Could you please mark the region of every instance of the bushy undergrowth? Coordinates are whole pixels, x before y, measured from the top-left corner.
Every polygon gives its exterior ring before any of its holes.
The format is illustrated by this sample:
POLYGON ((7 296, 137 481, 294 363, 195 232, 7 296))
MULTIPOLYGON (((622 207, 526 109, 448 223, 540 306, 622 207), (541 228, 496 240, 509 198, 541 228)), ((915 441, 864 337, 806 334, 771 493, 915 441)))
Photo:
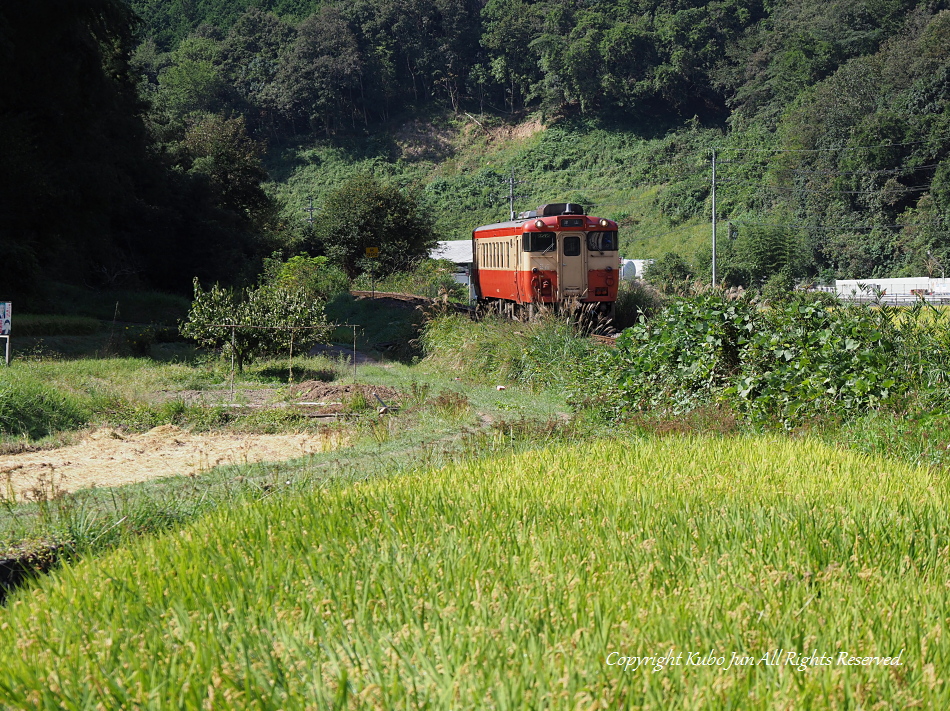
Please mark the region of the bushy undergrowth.
POLYGON ((474 382, 515 382, 535 388, 566 385, 573 382, 576 375, 575 365, 583 361, 595 347, 591 341, 578 335, 571 324, 552 315, 538 321, 526 323, 489 318, 476 323, 461 315, 447 315, 435 319, 427 325, 420 339, 425 353, 430 362, 444 366, 474 382))
POLYGON ((842 708, 858 697, 865 708, 946 708, 950 689, 936 682, 950 649, 945 611, 950 566, 942 547, 950 532, 945 512, 950 502, 947 480, 935 471, 830 448, 813 441, 773 436, 594 442, 447 466, 439 470, 299 493, 289 486, 255 504, 223 507, 171 535, 145 537, 100 559, 64 566, 0 609, 0 704, 16 708, 354 708, 842 708), (618 656, 665 655, 671 649, 683 659, 656 669, 617 666, 618 656), (901 666, 841 666, 841 654, 901 658, 901 666), (813 649, 835 660, 827 665, 793 663, 786 653, 810 657, 813 649), (712 649, 725 662, 688 665, 687 654, 705 658, 712 649), (732 666, 732 652, 760 661, 732 666))
POLYGON ((618 339, 616 350, 589 362, 589 376, 577 398, 591 400, 616 418, 644 410, 664 411, 676 415, 717 400, 725 402, 755 423, 797 426, 813 418, 835 417, 846 418, 886 404, 900 406, 916 400, 929 406, 947 403, 946 379, 950 330, 942 313, 924 304, 902 310, 887 306, 843 305, 831 308, 802 296, 768 304, 749 298, 731 300, 716 292, 694 297, 677 299, 653 318, 624 331, 618 339))

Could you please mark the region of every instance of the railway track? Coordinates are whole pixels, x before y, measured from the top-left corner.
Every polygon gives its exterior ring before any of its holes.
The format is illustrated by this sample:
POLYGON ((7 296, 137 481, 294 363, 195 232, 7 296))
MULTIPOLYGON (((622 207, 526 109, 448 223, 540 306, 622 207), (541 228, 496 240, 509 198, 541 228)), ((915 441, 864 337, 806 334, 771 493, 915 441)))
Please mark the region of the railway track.
POLYGON ((350 294, 357 298, 385 299, 399 301, 419 307, 444 306, 460 313, 475 314, 474 307, 434 298, 400 293, 364 291, 351 290, 350 294))
POLYGON ((611 336, 595 334, 591 334, 590 338, 595 341, 612 347, 616 345, 616 335, 611 336))

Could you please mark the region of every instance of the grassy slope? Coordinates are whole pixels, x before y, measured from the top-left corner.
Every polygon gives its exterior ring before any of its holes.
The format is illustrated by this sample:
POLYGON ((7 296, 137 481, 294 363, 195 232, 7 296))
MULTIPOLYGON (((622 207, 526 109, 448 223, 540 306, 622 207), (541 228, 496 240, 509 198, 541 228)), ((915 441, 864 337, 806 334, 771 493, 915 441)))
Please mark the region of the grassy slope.
POLYGON ((302 230, 309 195, 318 208, 324 195, 352 173, 366 171, 423 187, 441 239, 466 239, 477 225, 508 219, 508 178, 514 168, 517 193, 516 210, 531 209, 542 203, 569 199, 591 207, 589 212, 619 220, 622 226, 622 254, 630 258, 656 258, 673 249, 690 255, 707 242, 709 230, 707 218, 698 215, 679 225, 671 225, 655 202, 668 182, 705 170, 706 142, 719 139, 718 131, 681 132, 658 138, 641 138, 629 127, 599 127, 576 122, 545 128, 537 121, 529 121, 517 126, 506 126, 482 117, 483 127, 464 117, 436 116, 428 121, 396 125, 367 138, 332 141, 316 138, 306 143, 272 151, 269 168, 274 180, 269 189, 284 203, 283 223, 302 230))
POLYGON ((950 653, 947 621, 948 483, 930 471, 831 449, 812 441, 769 437, 593 442, 305 494, 290 494, 208 516, 175 535, 141 540, 104 558, 61 569, 0 612, 0 701, 19 707, 108 706, 255 708, 339 707, 574 708, 604 701, 609 707, 694 708, 946 705, 947 686, 937 681, 950 653), (805 654, 902 655, 903 666, 748 667, 672 666, 662 672, 623 670, 604 663, 609 653, 662 655, 671 647, 680 652, 762 655, 781 649, 805 654))

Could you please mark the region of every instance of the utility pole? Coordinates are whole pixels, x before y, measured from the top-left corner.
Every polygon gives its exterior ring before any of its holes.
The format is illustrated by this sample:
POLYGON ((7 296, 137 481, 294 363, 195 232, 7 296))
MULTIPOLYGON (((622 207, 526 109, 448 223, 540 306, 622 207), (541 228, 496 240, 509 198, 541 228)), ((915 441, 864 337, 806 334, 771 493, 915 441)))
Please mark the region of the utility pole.
POLYGON ((714 287, 717 283, 716 244, 717 233, 716 184, 716 150, 712 148, 712 177, 711 194, 712 222, 711 226, 712 232, 712 283, 714 287))
POLYGON ((314 210, 312 197, 308 195, 308 207, 303 209, 304 211, 309 213, 308 219, 307 220, 311 230, 313 226, 313 216, 314 210))
POLYGON ((516 195, 514 193, 514 186, 525 181, 515 181, 514 169, 512 167, 508 181, 509 187, 509 206, 510 220, 514 220, 516 215, 514 208, 514 201, 517 199, 522 199, 526 196, 516 195))

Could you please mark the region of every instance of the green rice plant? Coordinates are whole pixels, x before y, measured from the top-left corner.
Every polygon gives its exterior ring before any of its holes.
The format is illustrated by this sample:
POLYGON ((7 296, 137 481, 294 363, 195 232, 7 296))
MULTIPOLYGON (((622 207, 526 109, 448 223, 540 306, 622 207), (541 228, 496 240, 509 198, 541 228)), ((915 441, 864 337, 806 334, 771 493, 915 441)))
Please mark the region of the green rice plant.
POLYGON ((111 321, 115 320, 133 323, 174 325, 188 313, 189 301, 183 296, 149 291, 115 290, 94 291, 77 286, 58 283, 49 285, 49 306, 55 313, 73 316, 85 316, 104 321, 111 321))
POLYGON ((946 708, 950 698, 945 676, 950 649, 947 615, 950 484, 937 472, 831 448, 813 440, 771 436, 595 441, 312 492, 271 495, 259 503, 222 509, 170 535, 140 539, 101 558, 63 566, 0 609, 0 703, 14 708, 384 708, 523 709, 628 708, 946 708), (846 663, 867 656, 871 664, 846 663))

